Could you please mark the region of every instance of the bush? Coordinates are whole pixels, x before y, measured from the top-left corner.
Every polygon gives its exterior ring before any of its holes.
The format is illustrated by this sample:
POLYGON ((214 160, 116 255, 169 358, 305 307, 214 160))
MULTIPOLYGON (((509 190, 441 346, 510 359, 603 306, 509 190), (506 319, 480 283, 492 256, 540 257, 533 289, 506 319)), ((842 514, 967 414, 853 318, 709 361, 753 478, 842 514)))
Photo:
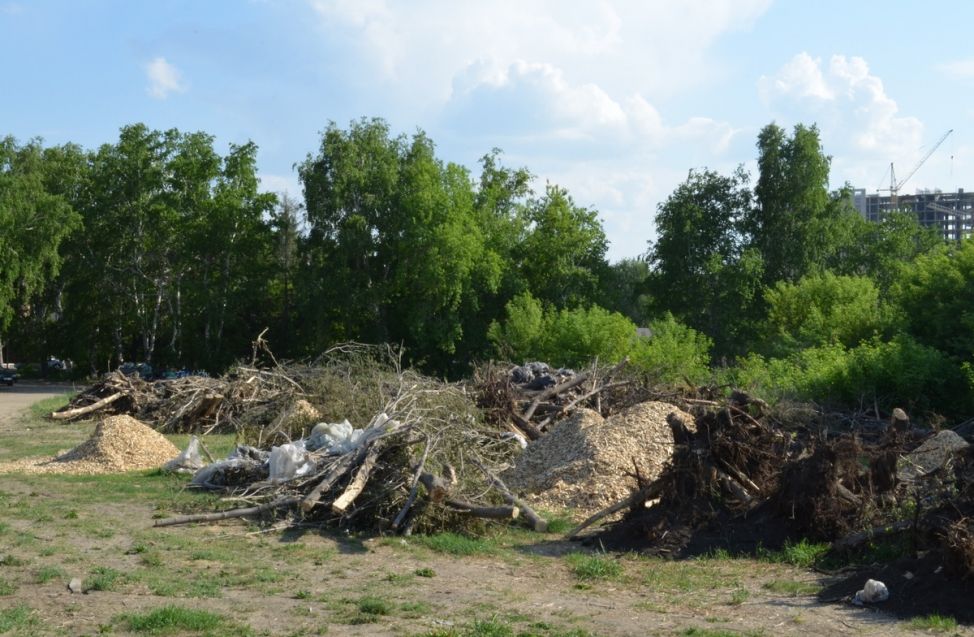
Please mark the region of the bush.
POLYGON ((769 306, 767 322, 768 330, 776 341, 779 349, 787 352, 802 347, 829 345, 842 345, 853 348, 864 340, 889 333, 894 324, 893 312, 880 302, 878 288, 870 278, 858 276, 839 276, 827 273, 806 276, 796 283, 780 282, 765 292, 765 298, 769 306))
POLYGON ((630 355, 634 367, 648 374, 654 381, 671 384, 686 382, 698 384, 706 381, 710 377, 709 360, 712 341, 705 335, 677 321, 671 314, 667 314, 664 318, 650 323, 651 338, 639 338, 630 355))
POLYGON ((788 398, 825 401, 850 407, 875 403, 887 409, 898 406, 916 410, 934 410, 949 414, 961 414, 971 406, 971 390, 963 371, 942 352, 919 343, 907 336, 899 336, 885 343, 875 339, 851 348, 835 345, 808 348, 785 358, 766 358, 754 354, 739 361, 736 367, 728 371, 724 380, 732 385, 751 388, 773 399, 788 398))
POLYGON ((514 298, 506 307, 507 316, 503 324, 495 322, 489 327, 488 336, 500 357, 515 361, 544 360, 556 366, 576 367, 586 365, 596 357, 605 362, 617 362, 627 355, 635 343, 636 327, 627 317, 595 305, 585 308, 555 310, 543 308, 540 302, 527 292, 514 298))

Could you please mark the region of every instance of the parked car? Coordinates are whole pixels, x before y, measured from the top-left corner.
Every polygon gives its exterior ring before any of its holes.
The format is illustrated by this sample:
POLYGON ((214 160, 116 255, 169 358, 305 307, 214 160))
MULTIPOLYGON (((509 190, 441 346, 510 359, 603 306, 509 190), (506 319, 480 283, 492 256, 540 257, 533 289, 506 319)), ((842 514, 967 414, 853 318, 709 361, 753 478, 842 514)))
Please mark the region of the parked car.
POLYGON ((138 363, 130 362, 126 362, 119 366, 118 371, 127 376, 138 374, 142 379, 151 380, 154 376, 154 372, 152 367, 150 364, 142 362, 138 363))
POLYGON ((15 371, 8 369, 0 369, 0 383, 6 384, 8 386, 13 386, 17 379, 18 375, 15 371))

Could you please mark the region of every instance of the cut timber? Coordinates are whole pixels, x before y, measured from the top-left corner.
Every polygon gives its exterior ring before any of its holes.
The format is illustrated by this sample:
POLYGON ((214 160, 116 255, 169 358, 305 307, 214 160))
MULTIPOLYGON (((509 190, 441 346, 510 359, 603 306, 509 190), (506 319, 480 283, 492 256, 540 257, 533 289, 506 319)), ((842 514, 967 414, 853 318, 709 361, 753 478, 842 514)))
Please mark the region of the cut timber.
POLYGON ((86 406, 53 413, 49 416, 56 420, 67 420, 82 416, 99 410, 121 398, 124 394, 119 392, 86 406))
POLYGON ((345 490, 331 505, 332 512, 338 515, 343 515, 354 501, 362 492, 375 465, 377 459, 381 451, 380 445, 374 444, 369 449, 362 463, 359 467, 354 477, 345 490))
POLYGON ((566 537, 571 540, 576 539, 581 532, 593 524, 606 517, 633 505, 658 497, 662 490, 662 482, 656 481, 646 488, 635 492, 628 497, 592 515, 568 533, 566 537))
POLYGON ((543 533, 547 531, 548 523, 542 518, 526 503, 512 493, 503 481, 488 470, 480 463, 475 461, 475 463, 499 491, 509 504, 515 506, 523 512, 526 519, 531 525, 532 530, 543 533))
POLYGON ((360 454, 354 454, 350 453, 339 458, 331 467, 321 480, 308 495, 302 499, 300 507, 303 513, 308 513, 319 502, 321 495, 331 488, 347 471, 360 454))
POLYGON ((482 506, 456 498, 450 496, 449 483, 442 478, 424 471, 420 476, 419 481, 426 488, 430 502, 448 507, 456 512, 469 515, 475 517, 495 519, 517 519, 520 514, 519 508, 515 506, 489 507, 482 506))

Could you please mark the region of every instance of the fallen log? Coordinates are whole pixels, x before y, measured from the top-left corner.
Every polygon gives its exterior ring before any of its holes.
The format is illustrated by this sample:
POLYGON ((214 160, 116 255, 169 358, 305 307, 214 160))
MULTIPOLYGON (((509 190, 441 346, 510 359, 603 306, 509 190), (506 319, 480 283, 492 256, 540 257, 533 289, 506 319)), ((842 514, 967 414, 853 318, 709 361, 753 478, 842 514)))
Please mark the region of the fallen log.
POLYGON ((267 503, 253 507, 241 508, 215 513, 196 514, 157 520, 153 523, 153 527, 164 527, 201 522, 208 522, 234 518, 245 517, 295 505, 302 499, 298 496, 291 496, 277 499, 267 503))
POLYGON ((104 408, 114 402, 123 397, 124 393, 118 392, 91 404, 86 406, 58 412, 54 412, 50 414, 51 418, 57 420, 66 420, 89 414, 104 408))
POLYGON ((582 531, 597 522, 611 515, 635 504, 659 497, 662 491, 662 481, 656 481, 644 489, 638 490, 626 498, 617 502, 594 514, 573 529, 566 535, 566 539, 572 540, 577 538, 582 531))
POLYGON ((320 481, 301 501, 300 507, 302 512, 306 514, 312 510, 318 503, 322 494, 329 490, 340 478, 346 474, 349 469, 359 457, 364 457, 365 450, 361 449, 358 453, 349 453, 343 456, 340 456, 336 462, 320 481))
POLYGON ((532 530, 543 533, 547 531, 548 525, 547 521, 542 518, 525 502, 513 494, 502 480, 491 472, 479 462, 474 461, 476 465, 487 477, 495 488, 497 488, 508 503, 518 508, 524 515, 526 519, 531 525, 532 530))

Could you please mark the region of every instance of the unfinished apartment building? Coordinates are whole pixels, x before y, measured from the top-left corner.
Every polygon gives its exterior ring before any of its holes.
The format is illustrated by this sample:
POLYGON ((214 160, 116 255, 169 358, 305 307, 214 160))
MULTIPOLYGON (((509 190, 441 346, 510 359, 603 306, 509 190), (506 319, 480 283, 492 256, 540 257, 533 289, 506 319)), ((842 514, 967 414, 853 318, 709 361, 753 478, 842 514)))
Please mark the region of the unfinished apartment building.
POLYGON ((922 225, 937 229, 945 239, 958 241, 974 235, 974 192, 966 192, 962 189, 951 193, 935 191, 922 191, 912 195, 900 194, 895 197, 877 194, 866 194, 865 189, 855 189, 853 193, 854 206, 869 221, 881 221, 888 212, 896 209, 914 214, 922 225))

